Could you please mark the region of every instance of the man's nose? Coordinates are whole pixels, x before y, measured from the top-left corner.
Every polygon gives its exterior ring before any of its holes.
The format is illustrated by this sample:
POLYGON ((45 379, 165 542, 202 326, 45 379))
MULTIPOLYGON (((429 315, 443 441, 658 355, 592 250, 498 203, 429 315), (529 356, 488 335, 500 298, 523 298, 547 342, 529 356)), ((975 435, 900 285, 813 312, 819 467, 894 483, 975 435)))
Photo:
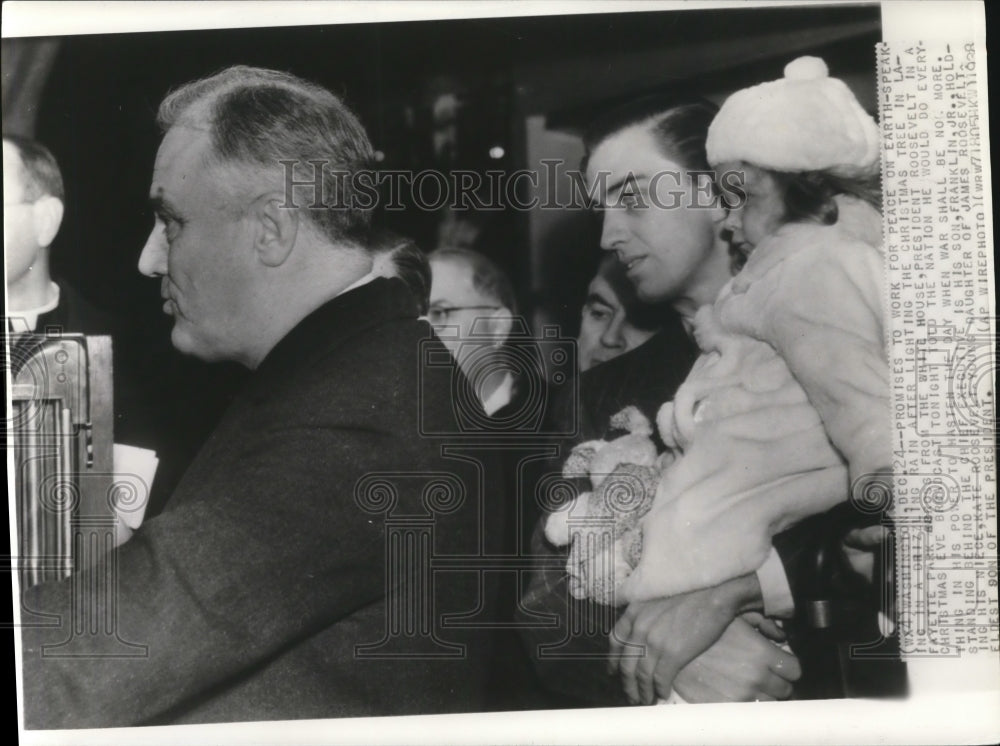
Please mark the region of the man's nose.
POLYGON ((622 216, 619 214, 625 211, 621 210, 609 209, 604 211, 602 222, 601 248, 605 250, 614 250, 624 243, 627 237, 627 233, 622 223, 622 216))
POLYGON ((602 345, 607 348, 619 349, 624 347, 625 343, 623 332, 625 317, 624 313, 616 313, 602 334, 600 340, 602 345))
POLYGON ((167 243, 163 226, 155 225, 152 230, 143 248, 139 258, 138 269, 143 275, 151 277, 161 276, 167 274, 167 243))

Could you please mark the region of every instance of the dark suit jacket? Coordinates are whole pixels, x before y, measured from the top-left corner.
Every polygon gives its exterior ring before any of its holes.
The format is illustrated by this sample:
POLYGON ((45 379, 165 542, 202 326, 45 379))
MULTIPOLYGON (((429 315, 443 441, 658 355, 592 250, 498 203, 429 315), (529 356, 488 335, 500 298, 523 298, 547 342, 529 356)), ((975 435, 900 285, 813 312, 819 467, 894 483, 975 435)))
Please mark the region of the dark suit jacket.
POLYGON ((77 727, 464 711, 482 708, 489 643, 487 634, 442 623, 444 615, 474 612, 496 594, 484 587, 474 568, 430 575, 424 564, 389 562, 391 551, 423 546, 437 558, 481 553, 480 526, 489 520, 481 463, 442 457, 442 438, 422 437, 421 431, 446 432, 454 421, 450 396, 454 368, 421 365, 422 345, 442 347, 416 315, 400 280, 379 279, 338 297, 307 317, 273 349, 248 381, 179 484, 167 508, 97 566, 63 582, 36 586, 25 593, 26 608, 62 615, 62 625, 23 629, 26 727, 77 727), (113 633, 74 634, 67 622, 87 588, 117 574, 117 594, 98 594, 97 611, 114 616, 113 633), (412 611, 395 615, 401 603, 412 611), (79 657, 59 657, 71 648, 79 657))

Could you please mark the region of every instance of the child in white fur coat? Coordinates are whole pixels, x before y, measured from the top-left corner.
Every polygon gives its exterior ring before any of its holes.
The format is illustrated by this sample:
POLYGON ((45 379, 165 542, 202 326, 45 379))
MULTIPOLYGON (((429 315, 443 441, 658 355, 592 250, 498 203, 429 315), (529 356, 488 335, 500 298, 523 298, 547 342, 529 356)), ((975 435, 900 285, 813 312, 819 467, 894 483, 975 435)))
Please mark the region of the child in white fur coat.
POLYGON ((877 126, 842 82, 828 77, 823 61, 803 57, 787 66, 784 79, 737 92, 724 104, 708 133, 707 154, 723 185, 741 187, 727 223, 735 246, 749 256, 743 269, 695 319, 694 334, 703 353, 673 401, 662 408, 656 423, 664 442, 681 454, 661 478, 653 504, 643 522, 640 562, 621 587, 618 603, 668 596, 716 584, 758 570, 773 552, 771 537, 805 517, 829 509, 889 470, 891 459, 889 381, 883 334, 883 268, 880 215, 876 207, 879 142, 877 126))

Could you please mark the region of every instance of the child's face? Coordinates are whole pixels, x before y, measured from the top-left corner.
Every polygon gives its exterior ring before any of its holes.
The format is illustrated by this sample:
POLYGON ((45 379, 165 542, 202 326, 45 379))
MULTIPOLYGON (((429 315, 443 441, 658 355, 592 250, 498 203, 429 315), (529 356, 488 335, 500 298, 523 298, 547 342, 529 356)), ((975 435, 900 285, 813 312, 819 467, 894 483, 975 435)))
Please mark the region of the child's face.
POLYGON ((743 187, 746 197, 742 204, 731 209, 723 226, 732 232, 732 243, 741 250, 749 253, 767 236, 772 234, 783 224, 785 211, 783 197, 777 180, 767 171, 742 162, 723 165, 718 172, 725 173, 728 169, 744 174, 743 187))

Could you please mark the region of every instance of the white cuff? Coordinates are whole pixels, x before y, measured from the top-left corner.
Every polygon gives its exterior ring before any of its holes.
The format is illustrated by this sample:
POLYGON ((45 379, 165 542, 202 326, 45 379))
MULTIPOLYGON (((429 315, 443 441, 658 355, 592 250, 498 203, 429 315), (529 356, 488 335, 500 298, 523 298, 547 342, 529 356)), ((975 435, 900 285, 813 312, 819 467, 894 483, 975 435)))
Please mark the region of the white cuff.
POLYGON ((794 603, 790 588, 783 564, 777 550, 772 547, 770 553, 762 566, 756 572, 762 595, 765 617, 790 618, 794 612, 794 603))

